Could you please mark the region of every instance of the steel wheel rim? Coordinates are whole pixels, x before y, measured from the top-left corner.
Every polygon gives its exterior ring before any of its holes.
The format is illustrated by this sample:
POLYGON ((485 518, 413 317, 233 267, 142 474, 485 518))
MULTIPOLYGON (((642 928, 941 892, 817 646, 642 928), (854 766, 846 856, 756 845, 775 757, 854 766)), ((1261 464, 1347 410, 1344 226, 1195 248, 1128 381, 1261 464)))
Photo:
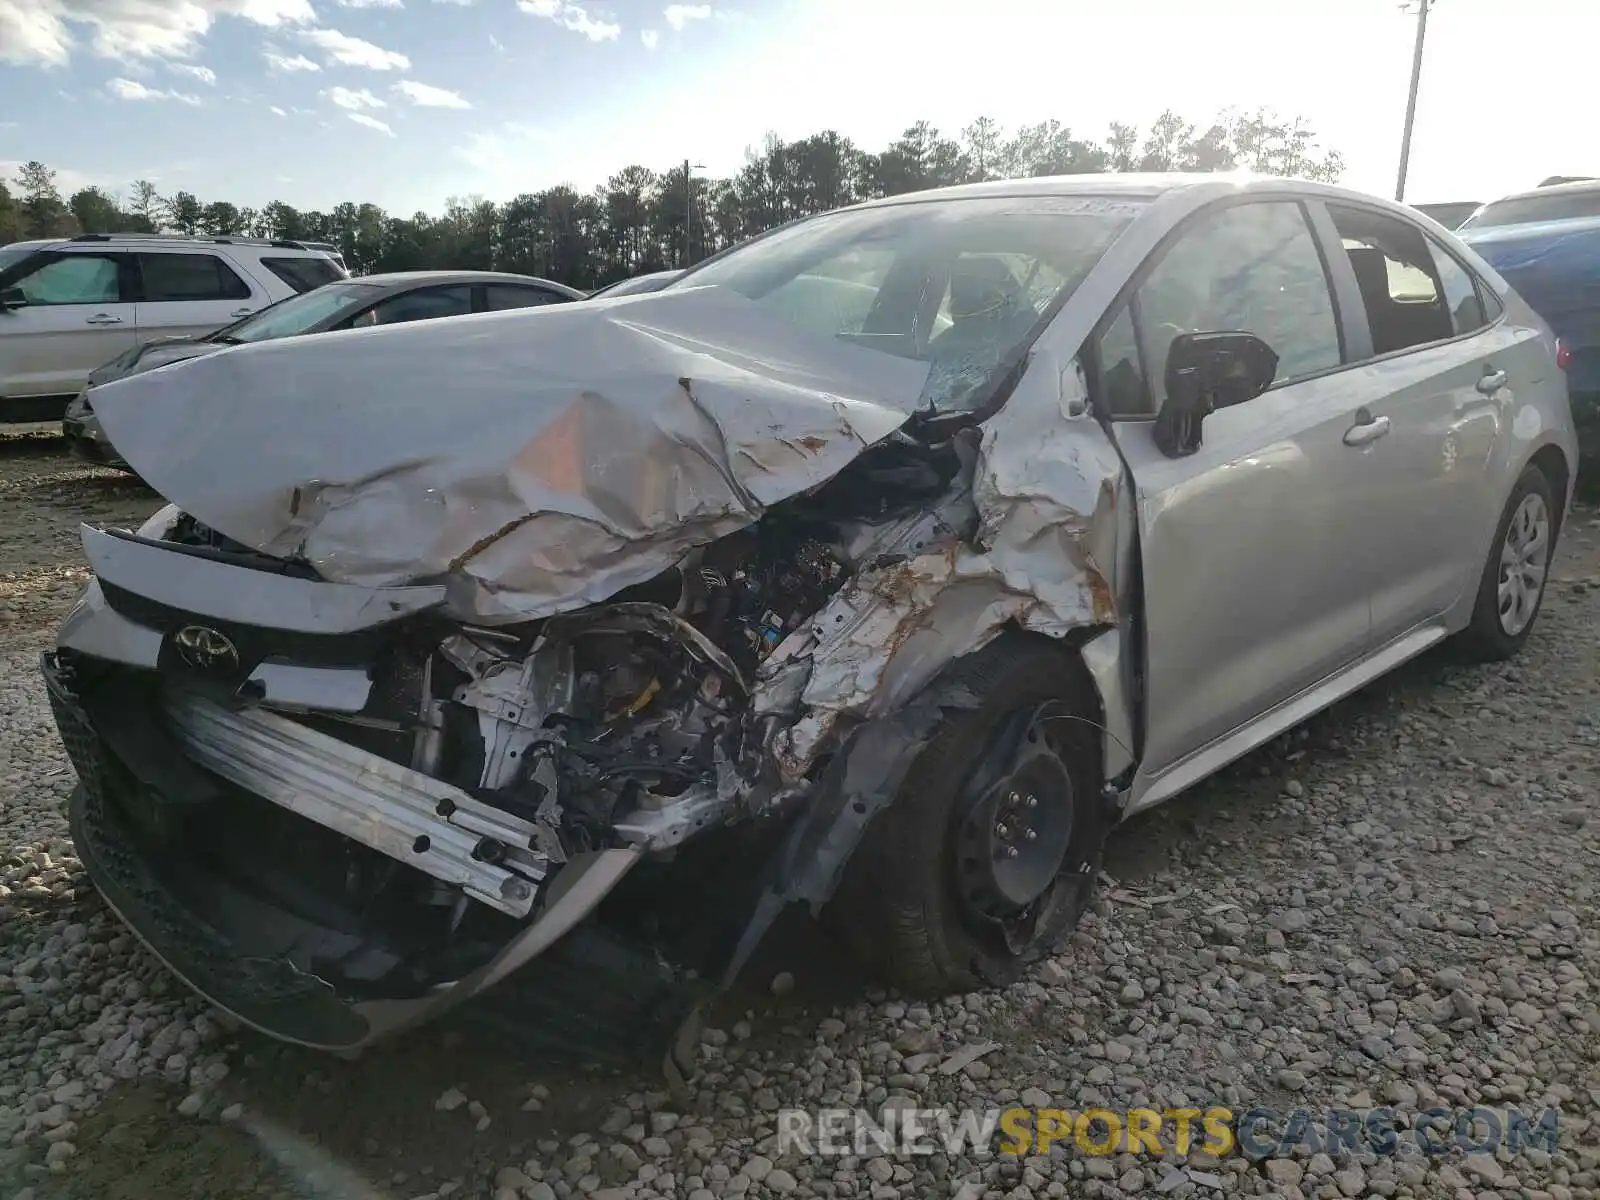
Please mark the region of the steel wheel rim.
POLYGON ((955 896, 966 923, 999 938, 1012 954, 1021 954, 1032 941, 1040 922, 1064 900, 1063 887, 1069 891, 1082 882, 1073 866, 1078 845, 1084 798, 1078 795, 1051 724, 1058 724, 1054 704, 1047 703, 1030 713, 1013 714, 1009 748, 967 785, 965 810, 954 823, 951 861, 955 896))
POLYGON ((1531 492, 1520 501, 1512 516, 1501 545, 1497 593, 1498 618, 1503 633, 1515 638, 1527 629, 1537 611, 1546 577, 1550 548, 1550 524, 1548 508, 1542 496, 1531 492))

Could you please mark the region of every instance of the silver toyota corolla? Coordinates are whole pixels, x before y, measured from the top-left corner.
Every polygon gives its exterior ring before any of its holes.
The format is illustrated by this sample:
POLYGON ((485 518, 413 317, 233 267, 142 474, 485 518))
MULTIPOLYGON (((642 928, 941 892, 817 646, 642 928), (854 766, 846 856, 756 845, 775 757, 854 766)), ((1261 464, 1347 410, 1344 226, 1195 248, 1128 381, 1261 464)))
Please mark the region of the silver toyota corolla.
POLYGON ((1069 929, 1085 905, 1108 831, 1448 637, 1485 659, 1512 656, 1531 634, 1573 484, 1575 435, 1550 332, 1490 268, 1442 228, 1403 206, 1322 185, 1209 177, 1080 177, 985 184, 895 198, 799 221, 709 260, 656 294, 239 347, 98 389, 95 409, 124 457, 172 503, 136 532, 83 528, 95 580, 43 662, 57 721, 80 777, 70 813, 80 856, 112 908, 193 988, 271 1035, 317 1047, 354 1049, 506 980, 516 1016, 568 1045, 605 1046, 675 1024, 709 984, 732 982, 781 909, 807 902, 888 982, 928 995, 1009 979, 1069 929))

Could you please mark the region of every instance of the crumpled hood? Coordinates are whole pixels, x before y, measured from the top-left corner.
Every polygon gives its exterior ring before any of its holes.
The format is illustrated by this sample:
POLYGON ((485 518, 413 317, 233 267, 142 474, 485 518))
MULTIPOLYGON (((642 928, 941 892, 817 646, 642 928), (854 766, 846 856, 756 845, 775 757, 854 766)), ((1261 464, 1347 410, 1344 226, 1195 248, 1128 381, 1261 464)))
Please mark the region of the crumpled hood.
POLYGON ((224 347, 217 344, 204 342, 191 338, 169 338, 142 344, 90 374, 87 381, 91 386, 99 387, 111 382, 176 362, 216 352, 224 347))
POLYGON ((675 564, 687 550, 751 523, 769 506, 831 478, 870 445, 897 429, 918 405, 929 366, 804 332, 727 289, 708 287, 533 310, 471 316, 227 347, 172 372, 141 373, 96 389, 95 409, 121 456, 156 490, 215 531, 272 555, 304 557, 327 580, 384 587, 442 578, 450 584, 449 608, 464 619, 510 622, 596 603, 675 564))

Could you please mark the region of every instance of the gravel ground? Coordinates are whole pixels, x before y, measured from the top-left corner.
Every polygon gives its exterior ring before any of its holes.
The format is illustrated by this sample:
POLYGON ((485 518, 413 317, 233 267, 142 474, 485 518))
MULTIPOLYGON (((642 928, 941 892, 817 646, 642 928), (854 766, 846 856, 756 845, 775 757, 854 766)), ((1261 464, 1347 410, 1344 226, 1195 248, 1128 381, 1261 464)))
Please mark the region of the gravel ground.
POLYGON ((472 1023, 432 1030, 353 1062, 298 1052, 238 1031, 177 988, 98 904, 76 865, 62 813, 72 779, 35 672, 37 655, 84 580, 74 528, 81 519, 135 523, 158 503, 133 481, 70 463, 49 438, 0 441, 0 1082, 0 1197, 317 1196, 510 1200, 820 1196, 858 1197, 1207 1195, 1600 1197, 1600 1012, 1595 1003, 1600 860, 1600 518, 1588 507, 1571 520, 1539 629, 1519 663, 1485 670, 1431 654, 1115 836, 1102 900, 1068 947, 1016 987, 931 1006, 904 1003, 831 973, 804 929, 775 946, 771 991, 738 997, 702 1038, 700 1076, 676 1096, 658 1078, 533 1064, 472 1023), (1561 1109, 1560 1149, 1437 1158, 1300 1152, 1258 1164, 1241 1157, 1091 1158, 1070 1152, 1020 1159, 781 1157, 772 1138, 778 1108, 1007 1105, 1326 1108, 1388 1103, 1403 1113, 1476 1104, 1561 1109))

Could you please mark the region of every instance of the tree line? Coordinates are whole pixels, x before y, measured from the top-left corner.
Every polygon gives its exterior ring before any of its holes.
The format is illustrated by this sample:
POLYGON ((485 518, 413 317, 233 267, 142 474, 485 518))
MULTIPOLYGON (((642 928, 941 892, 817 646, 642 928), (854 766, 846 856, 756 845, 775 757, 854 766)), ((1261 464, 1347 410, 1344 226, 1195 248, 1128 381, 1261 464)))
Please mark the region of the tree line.
POLYGON ((440 268, 502 270, 541 276, 587 289, 641 272, 680 267, 795 218, 859 201, 969 181, 1097 172, 1242 170, 1334 182, 1344 168, 1340 153, 1324 149, 1306 121, 1261 111, 1226 113, 1199 127, 1168 111, 1144 130, 1115 123, 1103 139, 1082 138, 1053 118, 1009 133, 993 120, 979 117, 953 138, 920 120, 885 149, 870 153, 832 130, 787 143, 770 133, 732 178, 704 180, 681 165, 662 171, 629 165, 589 193, 564 184, 497 203, 478 196, 450 199, 442 214, 393 215, 373 203, 344 202, 327 211, 299 210, 279 200, 255 209, 179 191, 163 197, 151 181, 138 180, 123 194, 92 186, 62 197, 53 169, 35 160, 17 170, 11 188, 0 180, 0 242, 83 233, 150 232, 253 236, 330 242, 339 246, 352 273, 440 268))

